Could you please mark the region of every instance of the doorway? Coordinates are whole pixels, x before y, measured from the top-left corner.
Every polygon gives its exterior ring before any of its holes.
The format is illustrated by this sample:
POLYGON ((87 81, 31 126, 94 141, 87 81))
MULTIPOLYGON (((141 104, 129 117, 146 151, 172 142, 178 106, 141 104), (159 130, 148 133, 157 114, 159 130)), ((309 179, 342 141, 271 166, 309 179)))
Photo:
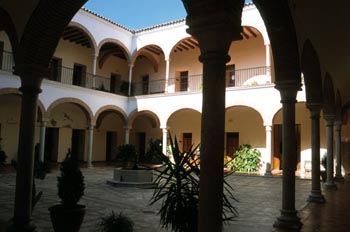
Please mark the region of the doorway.
POLYGON ((71 153, 74 158, 80 161, 84 161, 85 135, 85 130, 79 129, 72 129, 71 149, 71 153))
POLYGON ((226 155, 232 157, 233 157, 233 155, 238 148, 239 146, 239 133, 237 132, 227 132, 226 135, 226 155))
POLYGON ((182 148, 183 152, 189 152, 191 148, 192 144, 192 133, 183 133, 183 146, 182 148))
POLYGON ((117 151, 117 132, 113 131, 107 131, 106 136, 106 161, 109 162, 114 160, 115 159, 115 155, 117 151))
POLYGON ((59 135, 59 128, 54 128, 48 127, 47 129, 46 127, 45 138, 45 144, 44 155, 45 155, 44 159, 50 161, 57 162, 58 157, 58 153, 59 135))

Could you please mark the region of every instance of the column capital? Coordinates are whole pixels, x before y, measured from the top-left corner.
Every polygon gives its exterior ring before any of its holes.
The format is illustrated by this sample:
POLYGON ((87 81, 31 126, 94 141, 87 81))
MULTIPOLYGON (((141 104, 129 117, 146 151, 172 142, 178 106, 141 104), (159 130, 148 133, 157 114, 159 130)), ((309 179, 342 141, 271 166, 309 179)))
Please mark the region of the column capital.
POLYGON ((272 130, 272 125, 264 125, 265 127, 265 131, 267 132, 271 132, 272 130))
POLYGON ((322 104, 320 103, 306 103, 306 107, 309 109, 310 113, 310 118, 313 119, 319 119, 320 117, 321 110, 322 108, 322 104))
POLYGON ((44 77, 48 76, 48 68, 43 66, 44 65, 28 64, 17 64, 14 68, 14 74, 20 76, 21 80, 21 84, 20 91, 24 91, 36 93, 41 93, 41 89, 40 88, 42 81, 44 77))
POLYGON ((203 54, 207 52, 220 51, 226 52, 229 48, 233 40, 238 40, 242 39, 241 33, 242 31, 241 20, 242 12, 244 4, 244 0, 223 0, 219 1, 205 0, 199 0, 195 1, 191 0, 183 0, 183 3, 188 14, 186 18, 186 23, 189 27, 186 31, 197 39, 200 46, 201 52, 203 54))
POLYGON ((296 80, 282 80, 284 81, 280 81, 276 82, 276 84, 275 88, 280 91, 281 99, 281 103, 295 103, 296 101, 297 92, 300 90, 301 86, 301 85, 300 81, 296 80))
POLYGON ((342 121, 335 120, 334 123, 335 128, 336 130, 340 130, 342 125, 342 121))
POLYGON ((334 125, 335 115, 336 114, 323 114, 323 118, 325 119, 327 127, 328 126, 332 126, 334 125))
POLYGON ((134 63, 128 63, 129 70, 130 68, 131 70, 134 66, 134 63))

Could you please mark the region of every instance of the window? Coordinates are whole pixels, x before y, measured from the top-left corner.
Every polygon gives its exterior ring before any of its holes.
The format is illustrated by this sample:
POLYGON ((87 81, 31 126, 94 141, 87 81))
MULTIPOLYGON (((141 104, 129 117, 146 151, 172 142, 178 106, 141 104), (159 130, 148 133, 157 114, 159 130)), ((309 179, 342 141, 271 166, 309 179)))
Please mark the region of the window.
POLYGON ((86 70, 86 66, 78 64, 74 64, 73 73, 73 85, 80 86, 85 86, 85 80, 86 70))
POLYGON ((188 71, 184 71, 180 72, 180 91, 187 91, 188 89, 188 71))
POLYGON ((227 65, 226 68, 226 86, 228 87, 232 87, 236 85, 235 80, 235 65, 233 64, 231 65, 227 65))
POLYGON ((144 75, 142 78, 142 94, 144 95, 149 94, 149 75, 144 75))
POLYGON ((48 79, 51 80, 56 81, 60 81, 61 79, 61 69, 62 59, 56 58, 52 58, 52 59, 49 66, 49 74, 48 79))
POLYGON ((113 74, 113 72, 110 77, 110 92, 113 93, 119 93, 120 91, 121 79, 121 75, 117 74, 113 74))

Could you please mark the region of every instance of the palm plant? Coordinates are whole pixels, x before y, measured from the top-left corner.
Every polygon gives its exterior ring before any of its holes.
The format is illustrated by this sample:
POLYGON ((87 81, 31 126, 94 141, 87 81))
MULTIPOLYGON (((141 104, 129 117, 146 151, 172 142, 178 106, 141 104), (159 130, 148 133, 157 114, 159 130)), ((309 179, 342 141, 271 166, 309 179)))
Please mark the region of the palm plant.
MULTIPOLYGON (((197 231, 199 194, 199 182, 200 170, 197 153, 199 145, 190 148, 188 152, 180 152, 176 136, 174 142, 170 134, 170 144, 174 162, 171 161, 168 156, 159 153, 159 159, 162 160, 163 164, 161 168, 155 170, 158 175, 154 182, 155 184, 155 189, 150 204, 152 205, 161 200, 162 204, 158 214, 160 214, 160 225, 165 228, 171 227, 172 231, 177 232, 186 232, 197 231)), ((224 185, 225 193, 223 199, 223 221, 228 221, 237 216, 236 210, 230 202, 231 199, 235 199, 231 192, 232 188, 224 180, 224 185)))

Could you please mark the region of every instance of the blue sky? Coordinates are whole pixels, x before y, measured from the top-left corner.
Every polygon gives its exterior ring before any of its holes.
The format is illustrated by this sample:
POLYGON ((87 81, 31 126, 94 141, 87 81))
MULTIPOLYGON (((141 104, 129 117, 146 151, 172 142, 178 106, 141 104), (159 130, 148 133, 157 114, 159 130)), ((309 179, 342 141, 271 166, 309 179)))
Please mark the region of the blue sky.
MULTIPOLYGON (((184 8, 181 0, 90 0, 83 6, 86 8, 128 28, 136 30, 155 25, 175 20, 181 19, 186 17, 186 12, 184 8)), ((247 2, 252 0, 246 0, 247 2)))
POLYGON ((139 29, 175 20, 185 18, 186 16, 186 12, 184 8, 181 0, 90 0, 83 6, 86 8, 130 29, 139 29))

